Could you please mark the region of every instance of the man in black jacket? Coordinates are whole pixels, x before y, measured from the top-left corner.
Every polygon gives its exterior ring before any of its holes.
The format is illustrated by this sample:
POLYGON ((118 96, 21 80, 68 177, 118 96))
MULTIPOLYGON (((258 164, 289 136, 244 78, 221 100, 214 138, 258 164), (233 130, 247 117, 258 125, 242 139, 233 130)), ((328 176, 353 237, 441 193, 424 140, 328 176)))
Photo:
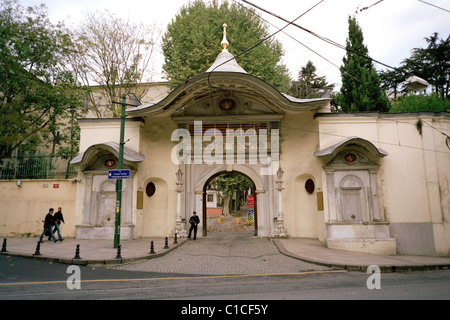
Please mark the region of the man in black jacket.
POLYGON ((53 233, 52 228, 54 224, 54 220, 53 216, 54 210, 53 208, 50 208, 45 218, 44 225, 44 229, 39 239, 39 243, 43 243, 42 239, 46 232, 47 231, 49 231, 52 239, 55 244, 57 241, 53 233))
POLYGON ((56 230, 57 231, 60 242, 64 240, 61 235, 60 228, 60 226, 61 222, 65 224, 64 219, 62 213, 62 209, 63 208, 59 207, 57 212, 54 214, 53 219, 54 217, 55 226, 53 230, 53 232, 54 234, 56 230))
POLYGON ((194 231, 194 238, 192 239, 196 240, 197 231, 197 227, 200 222, 199 217, 197 216, 195 211, 194 210, 193 215, 189 220, 189 222, 191 225, 188 236, 189 240, 190 239, 192 231, 193 229, 194 231))

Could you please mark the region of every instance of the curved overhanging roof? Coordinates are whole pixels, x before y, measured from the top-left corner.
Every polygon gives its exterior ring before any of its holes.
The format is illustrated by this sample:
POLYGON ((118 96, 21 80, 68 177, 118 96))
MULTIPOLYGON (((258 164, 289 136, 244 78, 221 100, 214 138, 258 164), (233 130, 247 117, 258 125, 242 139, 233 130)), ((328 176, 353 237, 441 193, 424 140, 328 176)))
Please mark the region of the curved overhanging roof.
MULTIPOLYGON (((85 152, 81 153, 76 157, 70 161, 70 164, 79 165, 83 166, 87 165, 92 158, 97 152, 101 150, 105 150, 111 153, 118 158, 119 156, 119 144, 114 142, 107 142, 93 145, 88 148, 85 152)), ((136 152, 128 148, 124 147, 124 156, 123 158, 125 163, 132 165, 136 164, 145 160, 145 155, 136 152)))
POLYGON ((126 110, 127 114, 135 117, 139 116, 158 115, 171 115, 176 111, 174 106, 176 105, 181 108, 205 96, 219 92, 232 92, 257 97, 258 99, 267 101, 278 108, 293 111, 315 110, 327 106, 330 100, 329 98, 309 99, 299 99, 280 92, 272 86, 263 80, 253 75, 248 73, 236 62, 235 57, 225 48, 229 45, 226 41, 226 31, 224 27, 224 39, 222 43, 224 49, 217 57, 214 63, 207 71, 187 80, 186 82, 176 88, 160 100, 155 101, 135 107, 126 110))
POLYGON ((315 152, 314 155, 322 159, 326 162, 328 162, 335 158, 337 155, 350 145, 355 146, 361 147, 372 160, 376 160, 380 158, 388 155, 389 154, 385 151, 376 147, 374 144, 367 140, 359 137, 354 136, 346 139, 338 143, 319 151, 315 152))
MULTIPOLYGON (((293 111, 315 110, 326 106, 329 102, 330 98, 308 99, 299 99, 280 92, 268 83, 257 77, 247 73, 232 71, 216 71, 202 73, 190 79, 176 88, 163 98, 159 100, 132 108, 126 110, 127 114, 134 117, 152 115, 158 115, 170 111, 175 112, 171 109, 177 103, 181 104, 193 101, 206 94, 222 91, 238 92, 242 94, 251 95, 273 103, 275 102, 278 107, 293 111), (233 89, 237 84, 241 88, 237 90, 233 89)), ((217 69, 225 69, 224 64, 217 69)))

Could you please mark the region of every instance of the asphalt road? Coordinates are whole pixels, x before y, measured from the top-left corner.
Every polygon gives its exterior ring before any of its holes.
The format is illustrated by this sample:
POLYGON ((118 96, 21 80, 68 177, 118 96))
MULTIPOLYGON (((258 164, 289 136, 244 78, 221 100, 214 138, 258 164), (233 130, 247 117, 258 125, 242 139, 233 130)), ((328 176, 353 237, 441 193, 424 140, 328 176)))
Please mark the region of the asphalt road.
POLYGON ((187 307, 190 304, 181 300, 196 301, 214 301, 226 307, 223 301, 257 301, 260 305, 262 301, 275 300, 401 300, 405 299, 422 300, 434 299, 443 300, 450 300, 450 270, 406 273, 380 273, 380 289, 368 289, 367 281, 371 274, 338 270, 309 271, 294 273, 288 273, 233 275, 197 275, 134 271, 101 268, 79 267, 79 273, 69 270, 70 266, 56 263, 43 262, 24 258, 4 256, 0 257, 0 300, 91 300, 118 299, 122 300, 135 299, 178 299, 177 307, 170 310, 175 313, 182 311, 183 306, 187 307), (74 277, 79 274, 79 283, 74 277))

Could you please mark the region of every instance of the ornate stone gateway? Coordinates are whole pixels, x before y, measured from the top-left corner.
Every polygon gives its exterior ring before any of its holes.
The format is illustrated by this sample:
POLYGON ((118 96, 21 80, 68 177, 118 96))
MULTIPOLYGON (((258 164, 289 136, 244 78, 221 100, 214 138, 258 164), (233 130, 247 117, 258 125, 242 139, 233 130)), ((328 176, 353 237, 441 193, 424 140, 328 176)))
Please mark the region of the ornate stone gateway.
POLYGON ((268 184, 274 183, 269 178, 261 176, 257 170, 251 166, 247 165, 187 165, 183 168, 185 173, 186 179, 184 198, 184 203, 185 207, 181 211, 187 212, 186 219, 194 210, 201 219, 200 226, 203 231, 203 236, 207 236, 206 213, 206 186, 213 178, 223 173, 232 172, 241 173, 253 181, 255 192, 255 217, 255 235, 262 237, 275 236, 275 230, 273 222, 277 212, 276 207, 278 203, 274 202, 274 192, 268 188, 268 184))
MULTIPOLYGON (((440 132, 448 132, 448 114, 416 114, 400 115, 331 113, 329 98, 298 99, 280 92, 263 80, 246 72, 228 50, 229 41, 224 41, 224 48, 210 68, 152 102, 127 109, 125 133, 125 167, 131 171, 130 179, 125 183, 122 205, 121 235, 126 238, 185 236, 189 218, 195 210, 201 219, 199 236, 207 236, 205 185, 218 174, 238 171, 254 183, 256 235, 260 237, 304 237, 318 239, 330 248, 383 254, 436 252, 447 254, 449 233, 448 148, 440 132), (417 116, 425 125, 417 133, 417 116), (417 239, 413 232, 422 234, 417 239)), ((114 185, 107 178, 107 170, 114 167, 118 154, 119 127, 117 119, 87 119, 79 121, 81 130, 80 155, 71 162, 79 165, 76 212, 77 238, 111 238, 114 185)))

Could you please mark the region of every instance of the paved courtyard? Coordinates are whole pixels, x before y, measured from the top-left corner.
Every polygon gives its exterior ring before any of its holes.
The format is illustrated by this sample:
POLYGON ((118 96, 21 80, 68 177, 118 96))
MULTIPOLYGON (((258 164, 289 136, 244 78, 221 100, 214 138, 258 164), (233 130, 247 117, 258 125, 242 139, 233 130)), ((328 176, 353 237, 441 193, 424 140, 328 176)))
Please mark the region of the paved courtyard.
POLYGON ((266 238, 253 237, 253 230, 235 232, 209 232, 208 237, 195 240, 190 240, 172 252, 162 257, 139 263, 125 265, 116 268, 124 270, 189 274, 210 275, 268 274, 273 273, 295 273, 308 271, 329 270, 329 268, 304 262, 281 254, 273 242, 266 238))

